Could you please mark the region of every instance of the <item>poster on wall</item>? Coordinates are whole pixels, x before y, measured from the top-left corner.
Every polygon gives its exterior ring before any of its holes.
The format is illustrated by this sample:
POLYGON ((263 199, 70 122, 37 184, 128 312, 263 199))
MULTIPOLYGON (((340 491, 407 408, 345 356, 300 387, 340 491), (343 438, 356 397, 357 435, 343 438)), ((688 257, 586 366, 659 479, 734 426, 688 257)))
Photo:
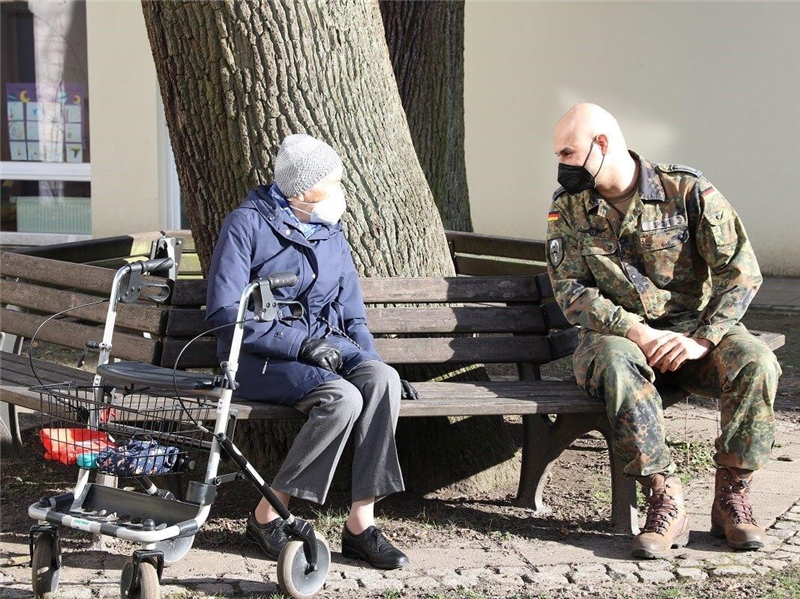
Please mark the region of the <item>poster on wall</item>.
POLYGON ((83 83, 66 83, 50 86, 39 83, 7 83, 7 105, 9 140, 11 159, 21 161, 63 162, 82 163, 84 154, 85 109, 83 83))

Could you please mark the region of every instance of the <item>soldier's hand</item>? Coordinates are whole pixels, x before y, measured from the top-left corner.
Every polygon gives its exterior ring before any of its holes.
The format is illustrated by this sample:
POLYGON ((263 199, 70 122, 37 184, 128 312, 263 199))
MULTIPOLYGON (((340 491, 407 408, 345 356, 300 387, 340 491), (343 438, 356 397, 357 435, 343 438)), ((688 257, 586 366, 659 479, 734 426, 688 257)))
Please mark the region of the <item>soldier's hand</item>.
POLYGON ((647 356, 649 365, 663 373, 676 371, 688 360, 695 360, 703 357, 711 350, 712 343, 704 339, 695 339, 686 334, 670 333, 659 338, 652 344, 654 348, 651 354, 647 356))
POLYGON ((630 329, 625 336, 635 343, 640 348, 648 359, 660 344, 658 340, 672 332, 655 329, 642 323, 636 323, 630 329))

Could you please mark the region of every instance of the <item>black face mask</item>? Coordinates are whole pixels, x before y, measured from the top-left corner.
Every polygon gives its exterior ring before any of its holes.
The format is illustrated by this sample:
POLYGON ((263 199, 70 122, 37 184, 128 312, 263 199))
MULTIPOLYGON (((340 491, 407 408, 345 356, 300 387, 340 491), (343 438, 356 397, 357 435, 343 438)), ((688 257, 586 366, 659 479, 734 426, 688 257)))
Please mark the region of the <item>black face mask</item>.
POLYGON ((557 179, 559 184, 570 194, 572 195, 594 188, 596 176, 602 168, 605 156, 602 157, 601 164, 594 176, 585 167, 594 145, 593 139, 589 150, 582 166, 578 166, 559 163, 557 179))

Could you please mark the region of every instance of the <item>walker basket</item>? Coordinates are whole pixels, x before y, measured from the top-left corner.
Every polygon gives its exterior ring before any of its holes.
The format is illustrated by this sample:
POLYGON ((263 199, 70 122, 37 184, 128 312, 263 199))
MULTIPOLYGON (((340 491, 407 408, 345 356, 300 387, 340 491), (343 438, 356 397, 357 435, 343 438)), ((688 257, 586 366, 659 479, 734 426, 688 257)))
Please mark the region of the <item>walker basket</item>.
POLYGON ((42 424, 39 434, 44 450, 45 459, 121 477, 154 476, 193 470, 199 452, 209 450, 211 436, 201 426, 215 415, 215 403, 205 398, 180 398, 167 391, 146 388, 118 390, 111 387, 79 386, 67 383, 30 388, 39 393, 42 424))

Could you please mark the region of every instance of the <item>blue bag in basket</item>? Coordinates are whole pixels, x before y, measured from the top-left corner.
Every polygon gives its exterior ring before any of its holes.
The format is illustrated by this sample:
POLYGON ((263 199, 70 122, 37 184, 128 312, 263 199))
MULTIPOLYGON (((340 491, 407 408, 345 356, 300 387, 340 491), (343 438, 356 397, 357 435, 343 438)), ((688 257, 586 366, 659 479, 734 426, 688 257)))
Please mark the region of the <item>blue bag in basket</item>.
POLYGON ((155 440, 134 438, 126 446, 118 448, 110 448, 100 451, 96 459, 97 466, 104 472, 121 476, 153 476, 169 473, 176 464, 180 451, 178 447, 159 445, 155 440))

